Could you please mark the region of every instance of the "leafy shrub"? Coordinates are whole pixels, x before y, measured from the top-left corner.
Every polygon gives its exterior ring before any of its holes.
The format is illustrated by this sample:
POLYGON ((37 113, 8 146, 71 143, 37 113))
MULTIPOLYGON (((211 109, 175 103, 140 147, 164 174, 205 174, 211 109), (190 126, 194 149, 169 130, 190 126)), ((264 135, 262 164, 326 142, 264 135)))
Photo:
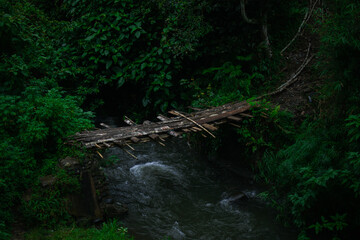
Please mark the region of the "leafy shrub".
POLYGON ((347 0, 343 1, 339 0, 327 0, 325 3, 326 8, 319 12, 319 17, 317 23, 317 31, 320 35, 322 44, 320 54, 323 61, 319 62, 320 69, 326 77, 326 83, 324 87, 323 94, 339 104, 343 104, 342 108, 333 108, 332 111, 327 111, 328 114, 346 114, 350 111, 359 106, 360 99, 359 95, 360 91, 360 85, 358 80, 360 73, 358 66, 360 63, 360 41, 358 37, 360 31, 360 27, 358 19, 360 12, 360 3, 355 1, 347 0))
MULTIPOLYGON (((56 182, 45 188, 37 181, 33 183, 29 199, 23 199, 22 204, 21 211, 27 224, 30 226, 42 226, 46 228, 51 228, 63 223, 67 223, 71 222, 71 218, 67 210, 67 200, 63 197, 80 190, 80 186, 78 180, 74 177, 67 174, 65 170, 61 169, 55 169, 56 172, 52 176, 56 182)), ((48 160, 44 165, 49 165, 53 169, 57 162, 48 160)), ((49 173, 47 166, 43 166, 42 173, 49 173)))
POLYGON ((270 102, 264 101, 255 101, 250 103, 253 107, 251 110, 252 117, 245 117, 240 127, 236 130, 239 136, 238 141, 244 145, 245 145, 248 153, 253 153, 257 151, 263 152, 267 149, 276 149, 293 138, 294 128, 292 117, 290 113, 281 110, 279 106, 274 107, 270 102))
POLYGON ((66 43, 60 46, 60 54, 70 58, 70 62, 64 64, 69 74, 64 73, 70 78, 80 80, 70 83, 69 79, 65 80, 77 94, 87 96, 99 93, 100 89, 115 89, 118 95, 128 95, 124 91, 129 88, 135 88, 138 96, 131 104, 136 103, 135 107, 146 107, 158 111, 165 111, 170 106, 177 106, 183 87, 177 80, 181 70, 181 66, 184 56, 193 51, 199 37, 204 35, 208 30, 202 23, 201 14, 191 13, 191 9, 195 3, 191 1, 176 2, 170 1, 130 1, 126 0, 98 1, 84 0, 86 1, 64 1, 63 7, 66 12, 76 20, 72 29, 66 33, 66 43))
POLYGON ((269 153, 265 156, 261 168, 264 179, 273 186, 270 196, 271 196, 275 205, 281 213, 288 216, 288 220, 304 231, 309 235, 321 239, 329 239, 330 236, 334 237, 341 236, 346 237, 359 226, 360 222, 356 219, 359 213, 355 203, 359 201, 359 171, 358 167, 360 158, 358 152, 347 152, 343 145, 338 139, 348 140, 351 146, 352 139, 349 141, 337 125, 327 129, 313 125, 304 124, 304 133, 298 136, 296 142, 292 145, 279 151, 276 155, 269 153), (286 196, 281 197, 282 193, 286 193, 286 196))
POLYGON ((94 228, 84 229, 73 227, 72 229, 68 228, 61 228, 52 232, 45 231, 34 231, 26 235, 26 239, 30 240, 34 239, 39 240, 55 240, 59 239, 70 240, 84 239, 89 240, 132 240, 133 238, 129 236, 126 228, 120 226, 120 224, 115 220, 103 224, 102 228, 98 229, 94 228))
POLYGON ((244 66, 249 65, 254 62, 251 56, 243 57, 238 55, 236 63, 228 62, 219 67, 214 67, 203 70, 202 75, 197 80, 192 83, 197 91, 195 94, 195 101, 193 101, 193 106, 197 107, 208 106, 218 106, 230 102, 244 100, 254 95, 256 86, 259 86, 264 80, 264 76, 260 72, 254 71, 255 72, 250 71, 244 66))
MULTIPOLYGON (((28 1, 6 1, 5 5, 1 5, 1 17, 3 21, 0 25, 0 30, 6 50, 1 52, 0 73, 1 80, 0 87, 0 135, 3 140, 0 144, 0 190, 3 196, 0 200, 1 232, 10 230, 9 224, 12 220, 12 213, 19 208, 25 190, 32 189, 34 199, 41 202, 37 209, 42 209, 44 215, 35 216, 39 222, 43 221, 47 222, 52 217, 55 222, 61 216, 60 205, 63 194, 54 189, 43 196, 38 184, 39 176, 59 173, 56 166, 59 158, 66 150, 63 144, 66 137, 76 132, 92 126, 90 118, 92 114, 84 111, 80 108, 81 98, 71 96, 61 89, 51 72, 54 67, 51 57, 56 55, 54 50, 55 42, 53 38, 56 33, 57 23, 49 21, 45 14, 28 1), (49 211, 45 212, 46 206, 50 206, 49 211), (45 197, 50 197, 48 201, 45 197)), ((28 204, 26 215, 30 216, 38 214, 35 210, 35 205, 31 201, 23 204, 28 204)))
MULTIPOLYGON (((29 87, 24 92, 22 98, 7 96, 0 97, 0 107, 2 111, 0 115, 2 127, 1 134, 4 140, 0 145, 1 155, 1 181, 0 190, 5 193, 1 200, 1 207, 2 215, 7 221, 11 219, 9 213, 12 206, 18 202, 23 190, 32 187, 39 174, 50 174, 55 173, 57 161, 57 156, 62 153, 57 150, 62 150, 64 138, 82 129, 91 127, 88 113, 84 113, 78 106, 76 99, 69 96, 63 97, 59 91, 55 89, 42 92, 41 90, 35 87, 29 87)), ((52 198, 61 196, 56 194, 52 198)))
POLYGON ((360 42, 358 38, 359 32, 359 25, 357 20, 359 15, 359 3, 352 1, 329 0, 324 2, 324 8, 318 9, 318 16, 316 26, 322 42, 320 53, 321 59, 318 64, 323 74, 325 83, 322 92, 321 118, 317 121, 304 123, 297 134, 295 143, 283 147, 276 153, 269 151, 265 156, 261 165, 261 174, 263 179, 272 186, 271 191, 266 194, 272 201, 284 219, 303 230, 298 239, 352 239, 353 234, 357 235, 360 224, 357 204, 359 200, 359 150, 359 105, 360 101, 359 94, 359 50, 360 42))

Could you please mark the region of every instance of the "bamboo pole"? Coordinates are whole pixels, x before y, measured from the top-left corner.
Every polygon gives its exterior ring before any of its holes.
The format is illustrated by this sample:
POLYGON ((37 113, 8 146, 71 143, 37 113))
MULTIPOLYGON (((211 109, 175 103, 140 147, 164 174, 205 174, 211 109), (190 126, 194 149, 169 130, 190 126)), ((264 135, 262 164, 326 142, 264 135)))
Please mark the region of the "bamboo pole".
POLYGON ((169 113, 179 116, 180 116, 188 120, 198 126, 206 132, 211 136, 214 138, 216 138, 215 135, 214 135, 204 127, 200 124, 190 118, 189 118, 186 116, 178 112, 173 110, 174 111, 170 111, 169 113))

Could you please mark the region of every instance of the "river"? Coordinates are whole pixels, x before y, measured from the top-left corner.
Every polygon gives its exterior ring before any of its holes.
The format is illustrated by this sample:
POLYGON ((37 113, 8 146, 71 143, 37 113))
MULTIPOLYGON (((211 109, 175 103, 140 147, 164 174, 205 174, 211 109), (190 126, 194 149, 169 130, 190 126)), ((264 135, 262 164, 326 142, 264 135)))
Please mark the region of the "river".
POLYGON ((122 221, 136 240, 157 240, 164 239, 185 240, 189 239, 196 240, 209 239, 226 240, 287 240, 296 239, 296 234, 292 231, 284 228, 275 221, 276 214, 268 205, 256 196, 264 189, 249 178, 240 177, 229 170, 201 159, 189 146, 185 140, 179 139, 171 139, 165 142, 166 147, 154 142, 134 145, 135 149, 133 152, 137 159, 132 157, 119 148, 111 148, 106 151, 105 158, 117 162, 104 170, 109 183, 110 194, 114 200, 126 204, 129 209, 129 213, 122 221))

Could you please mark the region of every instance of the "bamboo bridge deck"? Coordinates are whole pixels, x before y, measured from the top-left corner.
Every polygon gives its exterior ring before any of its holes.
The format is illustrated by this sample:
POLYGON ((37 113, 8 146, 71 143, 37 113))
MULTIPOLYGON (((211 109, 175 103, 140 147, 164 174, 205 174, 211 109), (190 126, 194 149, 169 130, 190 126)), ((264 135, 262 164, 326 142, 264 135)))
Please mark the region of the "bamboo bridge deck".
POLYGON ((87 148, 99 148, 97 149, 107 148, 115 145, 120 147, 127 146, 131 148, 130 144, 135 143, 144 142, 152 140, 157 141, 159 144, 164 145, 165 138, 171 136, 178 137, 182 135, 182 133, 197 132, 202 132, 203 136, 209 135, 215 137, 211 132, 216 130, 218 125, 225 123, 236 124, 233 122, 239 122, 245 117, 253 117, 246 112, 252 107, 245 101, 242 102, 232 103, 203 110, 196 111, 190 114, 180 113, 176 111, 170 111, 168 112, 176 117, 169 118, 159 114, 158 119, 161 121, 155 122, 146 121, 142 124, 136 124, 126 116, 124 121, 130 126, 111 128, 99 129, 91 131, 84 131, 73 136, 71 138, 70 142, 79 142, 87 148))

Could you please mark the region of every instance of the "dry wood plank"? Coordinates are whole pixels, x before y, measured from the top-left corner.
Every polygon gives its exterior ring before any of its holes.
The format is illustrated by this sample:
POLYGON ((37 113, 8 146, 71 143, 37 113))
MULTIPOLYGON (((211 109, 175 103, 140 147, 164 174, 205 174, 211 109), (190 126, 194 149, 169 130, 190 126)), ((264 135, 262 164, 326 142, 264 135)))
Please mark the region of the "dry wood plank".
MULTIPOLYGON (((161 141, 155 141, 158 139, 164 142, 166 141, 163 138, 157 134, 150 134, 149 137, 153 140, 160 144, 160 145, 164 146, 166 145, 160 142, 161 141)), ((143 123, 143 125, 150 125, 154 122, 148 121, 150 120, 145 120, 143 123)))
POLYGON ((243 113, 238 114, 245 117, 253 118, 254 116, 249 114, 243 113))
POLYGON ((230 122, 229 124, 235 127, 240 128, 241 128, 241 126, 237 124, 232 123, 230 122))
POLYGON ((99 125, 105 128, 112 128, 110 126, 104 123, 100 123, 99 125))
POLYGON ((96 151, 99 156, 103 159, 104 158, 100 152, 96 151))
POLYGON ((237 109, 232 110, 225 113, 219 114, 218 115, 203 119, 198 120, 198 123, 202 124, 203 123, 207 123, 216 121, 221 119, 226 118, 229 116, 235 115, 246 111, 252 107, 249 104, 245 103, 245 104, 237 109))
POLYGON ((205 128, 199 123, 192 119, 187 117, 184 115, 176 111, 170 111, 171 114, 177 115, 185 118, 191 122, 198 126, 205 131, 210 135, 215 138, 216 138, 215 135, 214 135, 205 128))
POLYGON ((120 147, 123 147, 125 143, 123 142, 125 141, 114 141, 114 144, 120 147))
POLYGON ((134 151, 135 149, 129 144, 125 142, 126 147, 127 146, 134 151))
POLYGON ((204 122, 203 126, 208 129, 212 131, 216 131, 218 128, 212 125, 205 123, 204 122))
POLYGON ((135 143, 137 143, 141 140, 139 138, 135 137, 131 137, 130 140, 135 143))
POLYGON ((137 157, 130 152, 123 148, 121 149, 124 151, 135 159, 137 159, 137 157))
POLYGON ((237 121, 237 122, 242 120, 242 118, 234 116, 230 116, 226 118, 233 121, 237 121))
POLYGON ((160 136, 156 134, 151 134, 149 135, 148 135, 151 139, 155 140, 160 136))
POLYGON ((131 126, 136 125, 136 123, 128 117, 126 116, 124 116, 124 122, 127 124, 131 126))
MULTIPOLYGON (((164 122, 165 121, 167 121, 171 119, 160 114, 157 116, 158 119, 164 122)), ((171 130, 166 133, 170 134, 172 136, 177 137, 181 136, 181 134, 176 132, 172 130, 171 130)))

